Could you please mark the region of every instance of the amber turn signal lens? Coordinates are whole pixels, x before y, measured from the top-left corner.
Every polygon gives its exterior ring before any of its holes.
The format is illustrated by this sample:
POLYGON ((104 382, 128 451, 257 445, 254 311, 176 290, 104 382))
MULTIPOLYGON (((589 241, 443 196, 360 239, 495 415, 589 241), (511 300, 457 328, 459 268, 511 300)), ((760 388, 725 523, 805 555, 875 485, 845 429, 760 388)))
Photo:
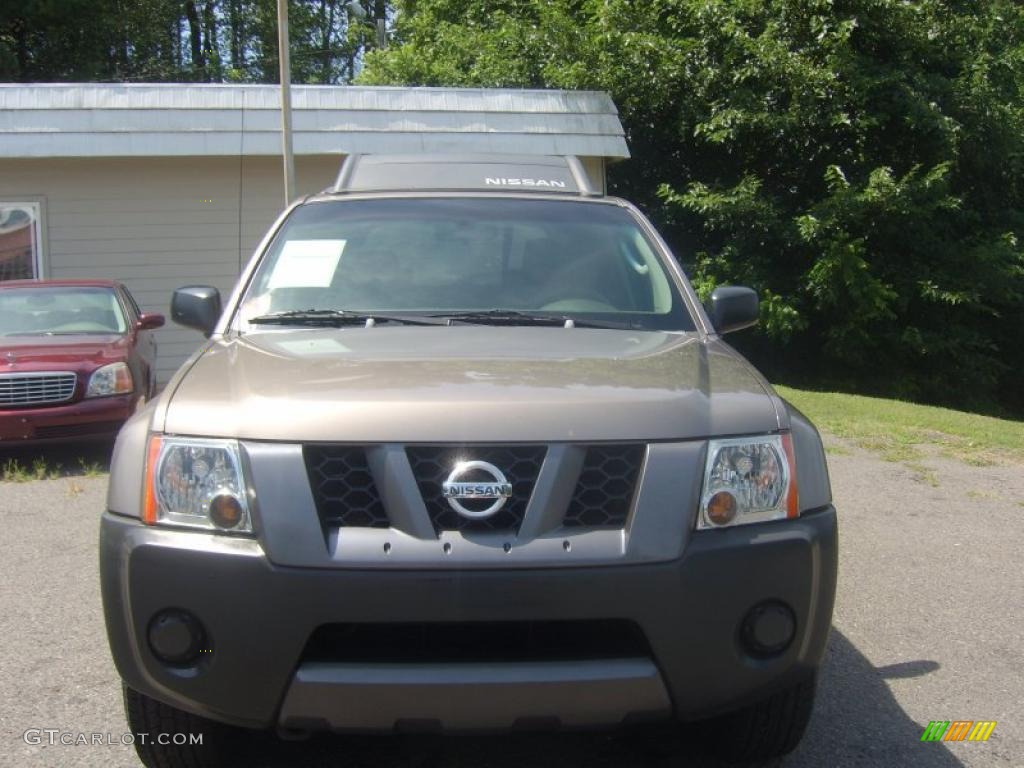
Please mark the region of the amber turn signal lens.
POLYGON ((244 512, 239 500, 232 495, 226 494, 220 494, 211 501, 209 513, 211 521, 218 527, 225 530, 234 528, 242 522, 244 512))
POLYGON ((157 436, 151 436, 148 448, 143 505, 143 522, 150 525, 157 523, 157 505, 154 479, 161 448, 161 438, 157 436))
POLYGON ((782 442, 788 465, 790 482, 786 501, 787 517, 791 518, 795 518, 799 517, 799 512, 798 489, 796 471, 796 464, 792 436, 791 434, 786 434, 782 436, 782 442))
POLYGON ((707 518, 716 525, 725 525, 732 521, 736 514, 737 508, 737 501, 734 495, 726 491, 718 491, 709 498, 707 503, 706 510, 707 518))

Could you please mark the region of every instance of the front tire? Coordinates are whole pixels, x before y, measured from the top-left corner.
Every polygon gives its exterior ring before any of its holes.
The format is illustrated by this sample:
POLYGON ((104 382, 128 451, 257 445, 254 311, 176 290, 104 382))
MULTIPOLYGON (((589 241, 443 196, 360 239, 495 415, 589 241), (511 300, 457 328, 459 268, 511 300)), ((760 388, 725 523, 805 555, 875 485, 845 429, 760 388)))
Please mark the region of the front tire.
POLYGON ((228 746, 234 729, 216 722, 175 708, 144 695, 124 685, 124 703, 127 720, 131 731, 135 736, 134 744, 139 758, 147 768, 216 768, 233 765, 228 746))
POLYGON ((816 677, 812 675, 798 684, 778 692, 766 699, 743 709, 717 717, 701 725, 708 726, 701 729, 707 739, 709 750, 727 759, 743 761, 764 761, 783 756, 796 748, 803 736, 811 716, 816 691, 816 677))

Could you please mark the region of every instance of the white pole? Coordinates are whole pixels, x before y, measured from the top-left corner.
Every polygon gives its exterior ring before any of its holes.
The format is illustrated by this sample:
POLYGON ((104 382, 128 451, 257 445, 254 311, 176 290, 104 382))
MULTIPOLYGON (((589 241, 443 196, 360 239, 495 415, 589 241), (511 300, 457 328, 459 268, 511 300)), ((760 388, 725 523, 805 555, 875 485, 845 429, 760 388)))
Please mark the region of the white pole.
POLYGON ((295 195, 295 178, 292 133, 290 81, 290 67, 288 19, 288 0, 277 0, 278 37, 279 49, 281 107, 282 144, 284 171, 284 183, 285 205, 290 205, 295 195))

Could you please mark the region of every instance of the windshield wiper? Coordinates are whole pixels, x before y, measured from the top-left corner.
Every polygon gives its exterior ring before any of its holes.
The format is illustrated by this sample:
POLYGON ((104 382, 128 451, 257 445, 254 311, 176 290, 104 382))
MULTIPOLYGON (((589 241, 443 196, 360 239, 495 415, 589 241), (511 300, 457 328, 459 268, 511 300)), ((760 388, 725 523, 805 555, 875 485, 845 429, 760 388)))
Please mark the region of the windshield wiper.
POLYGON ((633 329, 633 324, 619 321, 598 321, 575 318, 565 315, 538 314, 504 309, 493 309, 474 311, 460 311, 432 314, 429 317, 447 320, 449 324, 456 322, 474 324, 511 325, 535 325, 588 328, 633 329))
POLYGON ((470 311, 458 311, 417 316, 329 309, 309 309, 277 312, 248 319, 249 324, 320 326, 335 327, 392 322, 408 325, 451 325, 456 323, 500 325, 540 325, 556 327, 565 327, 631 329, 635 328, 634 324, 617 321, 596 321, 573 318, 565 315, 540 314, 501 309, 470 311))
POLYGON ((364 325, 371 326, 379 322, 392 322, 408 325, 436 325, 440 324, 435 320, 410 316, 375 313, 366 313, 332 309, 309 309, 285 311, 255 317, 248 320, 250 324, 302 325, 339 327, 349 325, 364 325))

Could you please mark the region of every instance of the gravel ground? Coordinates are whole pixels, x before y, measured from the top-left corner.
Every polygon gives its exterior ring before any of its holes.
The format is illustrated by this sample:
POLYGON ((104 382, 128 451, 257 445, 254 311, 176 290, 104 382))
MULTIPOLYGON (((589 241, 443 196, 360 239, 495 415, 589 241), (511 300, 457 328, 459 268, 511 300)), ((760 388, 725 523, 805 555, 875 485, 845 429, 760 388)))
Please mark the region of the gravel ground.
MULTIPOLYGON (((933 455, 923 462, 929 473, 888 462, 831 439, 830 467, 841 524, 840 585, 832 637, 813 720, 803 743, 782 766, 1024 766, 1024 581, 1020 559, 1024 546, 1024 468, 1018 465, 973 467, 933 455), (922 727, 932 719, 998 720, 988 743, 921 744, 922 727)), ((104 504, 105 477, 67 477, 23 483, 0 483, 0 523, 4 532, 0 611, 0 681, 6 693, 0 706, 0 766, 138 766, 130 746, 38 746, 26 744, 22 733, 31 728, 120 735, 125 732, 118 681, 108 653, 100 610, 96 558, 98 515, 104 504)), ((686 742, 651 733, 446 738, 315 738, 305 743, 262 742, 239 766, 390 766, 443 768, 615 766, 709 766, 708 760, 693 755, 686 742)))

